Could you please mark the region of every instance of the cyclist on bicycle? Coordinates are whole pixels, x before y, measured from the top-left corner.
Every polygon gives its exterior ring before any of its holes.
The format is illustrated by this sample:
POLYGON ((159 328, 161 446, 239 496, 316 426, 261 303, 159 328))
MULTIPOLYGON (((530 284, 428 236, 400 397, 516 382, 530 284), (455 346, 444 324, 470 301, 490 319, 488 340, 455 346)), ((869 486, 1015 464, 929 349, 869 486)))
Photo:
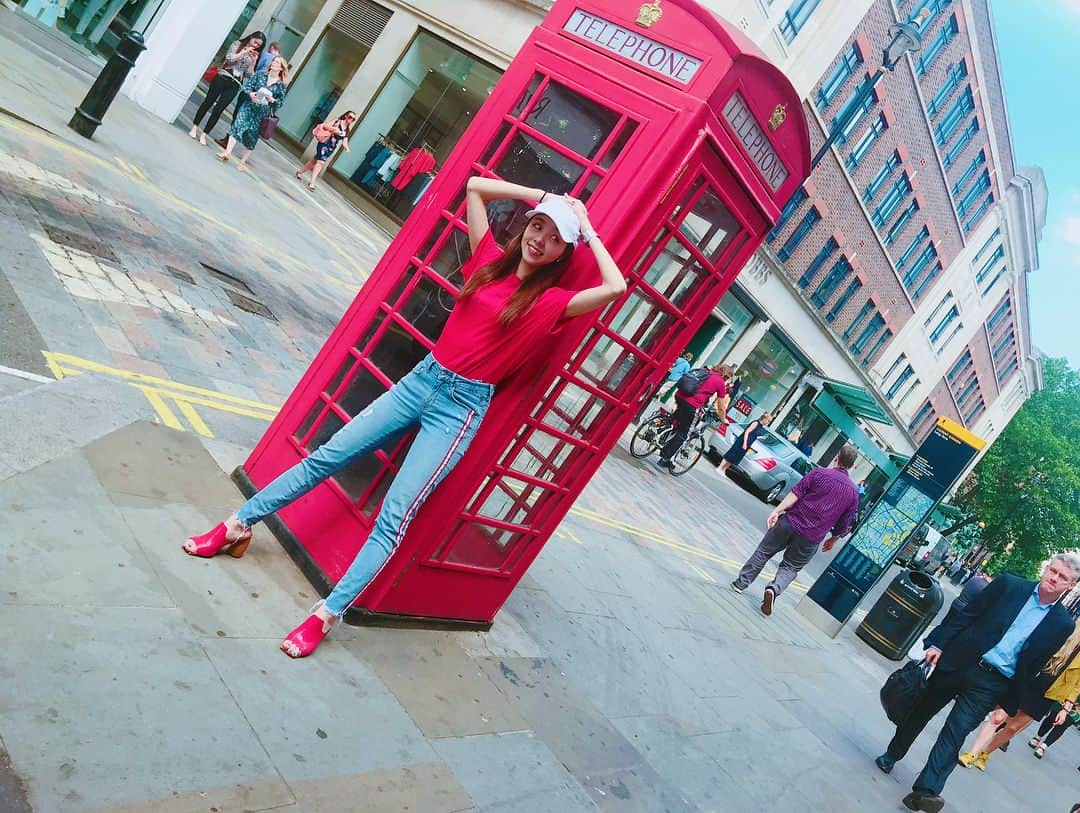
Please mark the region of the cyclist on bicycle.
POLYGON ((715 394, 716 398, 715 409, 722 422, 726 422, 726 378, 732 373, 728 365, 714 365, 709 367, 710 374, 692 395, 685 395, 680 391, 676 391, 676 406, 672 419, 673 434, 661 450, 657 465, 670 471, 673 467, 672 459, 685 441, 699 409, 703 408, 715 394))

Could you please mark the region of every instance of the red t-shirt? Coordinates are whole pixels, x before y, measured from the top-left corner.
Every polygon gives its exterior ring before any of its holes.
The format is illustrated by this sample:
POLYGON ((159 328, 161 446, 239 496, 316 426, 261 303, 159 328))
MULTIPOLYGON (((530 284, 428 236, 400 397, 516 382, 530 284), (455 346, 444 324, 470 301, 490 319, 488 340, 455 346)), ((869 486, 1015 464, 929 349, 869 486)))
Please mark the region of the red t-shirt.
POLYGON ((712 395, 716 395, 722 399, 726 394, 726 384, 724 378, 714 370, 693 395, 686 396, 677 391, 675 397, 682 400, 695 409, 703 407, 712 395))
MULTIPOLYGON (((549 288, 522 314, 507 327, 503 327, 497 319, 522 280, 512 273, 507 277, 484 286, 465 299, 458 301, 432 351, 436 360, 446 368, 464 377, 497 385, 511 374, 532 354, 540 350, 543 340, 555 333, 562 322, 567 303, 578 292, 557 287, 549 288)), ((471 257, 460 270, 467 281, 474 271, 499 258, 503 252, 489 230, 480 241, 471 257)))

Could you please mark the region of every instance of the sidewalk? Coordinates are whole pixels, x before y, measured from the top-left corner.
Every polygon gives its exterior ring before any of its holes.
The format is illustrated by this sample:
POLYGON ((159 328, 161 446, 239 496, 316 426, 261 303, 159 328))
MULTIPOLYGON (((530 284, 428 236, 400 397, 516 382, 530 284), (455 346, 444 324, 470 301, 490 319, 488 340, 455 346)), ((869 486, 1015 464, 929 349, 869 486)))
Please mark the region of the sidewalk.
MULTIPOLYGON (((871 764, 892 732, 876 700, 879 686, 893 667, 846 631, 834 642, 796 614, 797 589, 781 597, 773 618, 761 616, 757 588, 738 596, 726 587, 761 533, 703 479, 669 477, 615 449, 486 634, 338 627, 313 658, 290 662, 276 647, 317 598, 280 546, 261 527, 244 559, 194 560, 179 549, 184 536, 208 528, 241 499, 226 474, 241 460, 374 263, 387 238, 328 189, 309 200, 287 173, 288 160, 262 144, 252 160, 258 177, 222 166, 183 133, 119 99, 93 142, 84 142, 64 125, 87 80, 7 38, 0 9, 0 37, 7 65, 0 101, 0 128, 0 364, 63 379, 46 383, 0 371, 0 515, 5 518, 0 620, 11 639, 0 667, 0 809, 46 811, 522 811, 895 811, 933 742, 928 733, 889 777, 871 764), (248 401, 250 415, 203 410, 210 434, 169 428, 159 407, 119 373, 151 375, 178 417, 185 387, 248 401), (275 321, 237 308, 237 283, 211 273, 202 262, 243 282, 275 321)), ((1019 741, 985 773, 957 770, 945 791, 949 811, 1065 811, 1075 800, 1078 739, 1069 734, 1039 763, 1019 741)))

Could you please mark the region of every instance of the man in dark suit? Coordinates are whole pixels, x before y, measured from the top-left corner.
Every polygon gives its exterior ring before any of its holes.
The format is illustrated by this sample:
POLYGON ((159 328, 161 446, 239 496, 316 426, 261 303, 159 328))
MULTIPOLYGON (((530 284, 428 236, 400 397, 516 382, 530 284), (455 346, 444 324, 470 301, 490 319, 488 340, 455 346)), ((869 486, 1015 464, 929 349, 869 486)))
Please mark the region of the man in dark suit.
POLYGON ((926 694, 897 729, 885 752, 875 760, 878 768, 887 773, 903 758, 925 725, 952 700, 956 701, 924 767, 903 802, 909 810, 937 813, 945 804, 940 794, 955 765, 964 740, 1003 699, 1013 679, 1020 683, 1034 678, 1049 658, 1061 647, 1074 627, 1073 619, 1057 599, 1075 586, 1080 575, 1080 554, 1066 553, 1055 555, 1044 569, 1039 583, 1008 574, 998 576, 960 611, 937 626, 926 638, 924 659, 934 667, 926 694))

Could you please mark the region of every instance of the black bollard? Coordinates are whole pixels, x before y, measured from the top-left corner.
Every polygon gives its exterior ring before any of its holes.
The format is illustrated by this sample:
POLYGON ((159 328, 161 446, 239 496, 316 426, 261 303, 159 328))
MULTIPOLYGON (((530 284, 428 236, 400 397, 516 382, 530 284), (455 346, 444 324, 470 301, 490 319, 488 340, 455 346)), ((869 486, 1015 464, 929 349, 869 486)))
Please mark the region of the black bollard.
POLYGON ((114 100, 128 74, 134 65, 137 58, 146 47, 142 36, 138 31, 128 30, 121 39, 115 51, 109 59, 82 102, 77 108, 68 126, 84 137, 91 138, 98 126, 102 125, 102 118, 114 100))

